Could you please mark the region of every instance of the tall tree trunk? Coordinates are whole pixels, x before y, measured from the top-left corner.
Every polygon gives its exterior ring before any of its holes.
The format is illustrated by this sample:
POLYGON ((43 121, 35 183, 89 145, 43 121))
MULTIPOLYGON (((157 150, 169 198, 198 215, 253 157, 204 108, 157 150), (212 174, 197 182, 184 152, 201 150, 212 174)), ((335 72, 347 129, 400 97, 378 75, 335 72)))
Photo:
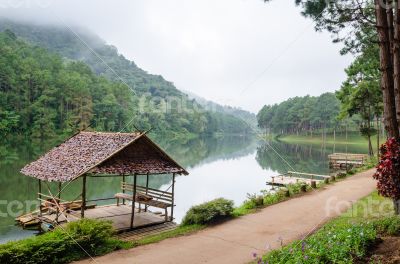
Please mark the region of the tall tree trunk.
POLYGON ((393 76, 394 80, 395 101, 396 107, 396 117, 398 125, 400 125, 400 12, 399 7, 398 0, 394 1, 394 30, 393 53, 393 58, 394 72, 393 76))
POLYGON ((386 12, 384 8, 381 4, 381 0, 374 0, 375 5, 376 19, 376 24, 378 35, 379 40, 380 58, 381 82, 381 86, 383 94, 384 110, 385 127, 388 132, 389 136, 394 137, 398 137, 399 133, 396 116, 396 108, 395 104, 393 76, 392 58, 390 50, 389 34, 387 17, 386 12))
POLYGON ((380 155, 380 132, 379 119, 379 115, 377 115, 376 118, 377 134, 377 149, 376 154, 377 152, 377 158, 379 161, 380 155))

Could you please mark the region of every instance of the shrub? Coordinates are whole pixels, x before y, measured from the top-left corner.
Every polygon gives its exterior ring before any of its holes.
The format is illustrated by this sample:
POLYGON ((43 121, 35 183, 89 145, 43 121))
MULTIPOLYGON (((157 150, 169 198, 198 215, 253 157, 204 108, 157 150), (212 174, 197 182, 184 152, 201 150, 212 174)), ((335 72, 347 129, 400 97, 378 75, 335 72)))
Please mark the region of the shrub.
POLYGON ((374 226, 378 233, 386 235, 394 236, 395 235, 400 235, 400 217, 398 216, 391 216, 393 217, 389 217, 377 220, 373 222, 374 226))
POLYGON ((104 254, 119 248, 126 246, 123 242, 112 238, 113 230, 110 222, 100 221, 96 220, 82 219, 82 220, 70 223, 63 228, 59 227, 53 231, 37 236, 18 241, 15 241, 0 245, 0 263, 31 264, 66 263, 83 258, 87 256, 86 252, 93 256, 104 254))
POLYGON ((220 220, 226 219, 232 215, 234 209, 233 206, 233 201, 222 198, 220 198, 195 206, 191 207, 183 219, 181 225, 185 226, 186 225, 191 225, 196 224, 201 225, 214 223, 220 220))
MULTIPOLYGON (((302 182, 299 182, 294 184, 289 184, 287 187, 287 188, 289 191, 290 195, 294 195, 298 194, 302 192, 302 186, 303 186, 306 184, 302 182)), ((309 185, 305 185, 308 186, 309 188, 309 185)), ((307 191, 307 186, 306 189, 307 191)))
POLYGON ((261 195, 253 194, 249 194, 248 192, 247 197, 247 199, 244 204, 247 209, 252 209, 258 207, 262 207, 263 205, 263 201, 264 197, 261 195))

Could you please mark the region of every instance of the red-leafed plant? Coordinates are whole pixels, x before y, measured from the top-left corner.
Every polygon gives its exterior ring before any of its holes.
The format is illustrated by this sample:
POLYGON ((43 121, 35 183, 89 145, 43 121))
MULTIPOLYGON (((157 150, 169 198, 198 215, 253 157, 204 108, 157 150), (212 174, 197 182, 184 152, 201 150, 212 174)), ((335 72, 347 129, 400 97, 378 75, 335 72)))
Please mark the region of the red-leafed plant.
POLYGON ((400 214, 400 140, 394 138, 390 138, 386 143, 382 145, 381 150, 380 148, 381 154, 379 163, 377 166, 377 170, 374 175, 374 179, 378 180, 377 187, 378 191, 382 196, 392 198, 394 202, 395 212, 396 214, 400 214))

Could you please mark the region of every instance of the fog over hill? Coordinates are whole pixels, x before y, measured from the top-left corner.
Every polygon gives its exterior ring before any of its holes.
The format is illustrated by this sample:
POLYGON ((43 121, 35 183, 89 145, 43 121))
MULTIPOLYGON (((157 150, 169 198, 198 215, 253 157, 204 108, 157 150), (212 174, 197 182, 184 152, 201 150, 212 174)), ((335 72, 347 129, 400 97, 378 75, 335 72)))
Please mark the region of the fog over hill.
POLYGON ((8 30, 14 33, 19 39, 44 48, 61 56, 66 63, 70 61, 78 61, 86 63, 96 75, 126 86, 132 91, 135 113, 133 117, 135 125, 141 129, 146 130, 151 128, 155 131, 162 132, 168 131, 177 134, 231 133, 247 133, 251 131, 249 125, 233 112, 224 112, 207 110, 198 103, 176 88, 172 82, 166 80, 160 75, 150 74, 136 65, 133 61, 127 59, 119 53, 116 47, 109 45, 97 35, 87 30, 78 27, 68 28, 59 26, 39 24, 2 19, 0 23, 0 31, 8 30))

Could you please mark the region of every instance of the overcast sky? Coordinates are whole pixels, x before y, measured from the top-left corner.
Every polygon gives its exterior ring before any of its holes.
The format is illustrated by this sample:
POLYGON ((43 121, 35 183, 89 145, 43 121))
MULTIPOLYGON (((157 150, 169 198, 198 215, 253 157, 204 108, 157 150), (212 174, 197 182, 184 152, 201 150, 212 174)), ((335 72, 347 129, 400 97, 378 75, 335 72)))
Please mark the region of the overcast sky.
POLYGON ((141 68, 151 73, 160 74, 166 79, 173 82, 178 89, 186 90, 208 99, 224 104, 238 106, 256 113, 264 104, 273 104, 294 96, 315 95, 338 89, 345 77, 344 69, 351 61, 351 56, 339 56, 340 44, 332 44, 330 34, 315 32, 312 21, 301 16, 301 9, 294 4, 294 0, 276 0, 266 4, 261 0, 86 0, 52 1, 48 0, 0 0, 0 15, 26 19, 31 18, 54 22, 60 20, 83 26, 95 32, 108 43, 116 46, 123 55, 132 60, 141 68))

